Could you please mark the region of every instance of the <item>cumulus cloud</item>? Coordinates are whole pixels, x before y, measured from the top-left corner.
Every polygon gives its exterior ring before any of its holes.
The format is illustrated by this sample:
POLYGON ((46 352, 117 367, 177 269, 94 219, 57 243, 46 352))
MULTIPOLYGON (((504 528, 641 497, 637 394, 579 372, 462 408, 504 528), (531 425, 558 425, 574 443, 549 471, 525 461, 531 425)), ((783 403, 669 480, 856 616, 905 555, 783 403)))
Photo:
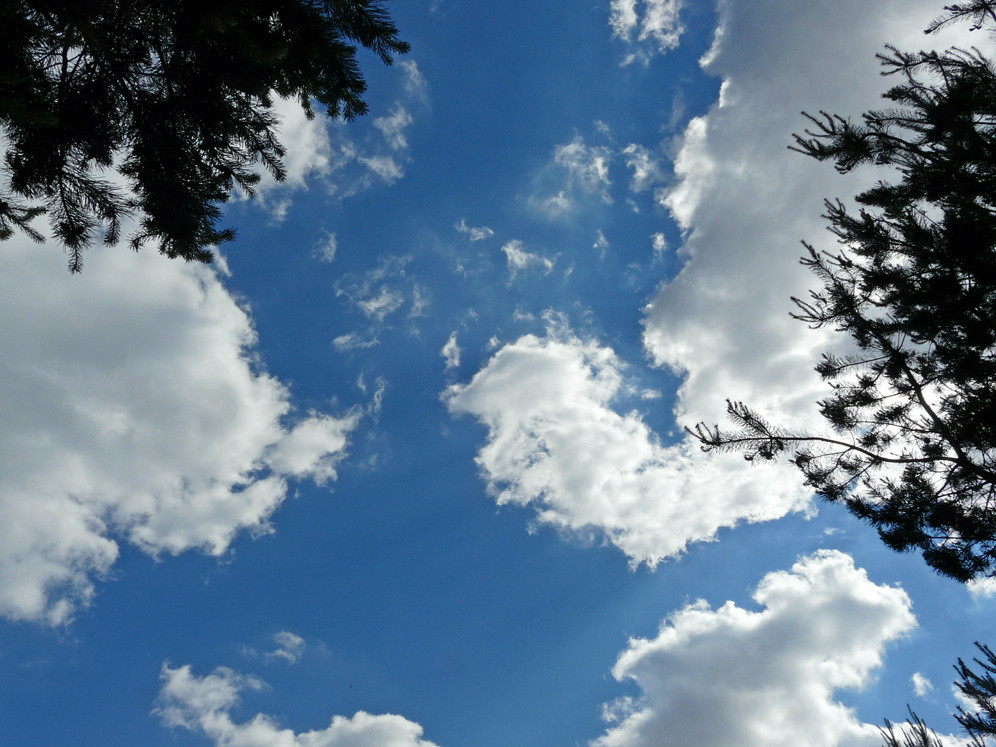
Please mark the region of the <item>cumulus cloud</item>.
POLYGON ((537 268, 548 274, 554 268, 554 261, 544 256, 526 251, 521 240, 511 240, 501 247, 501 251, 506 255, 507 264, 513 279, 521 271, 537 268))
MULTIPOLYGON (((792 134, 806 126, 798 111, 828 110, 851 116, 883 104, 880 95, 887 85, 874 58, 886 40, 914 50, 925 45, 922 30, 938 10, 929 0, 883 0, 872 14, 863 0, 831 0, 791 4, 729 0, 721 4, 721 20, 712 49, 702 61, 708 72, 723 79, 721 97, 706 115, 691 120, 682 136, 675 163, 677 182, 662 200, 686 235, 678 254, 687 260, 678 276, 662 285, 646 310, 644 344, 654 361, 684 375, 676 414, 681 424, 721 421, 725 397, 746 401, 785 425, 813 426, 821 423, 814 403, 827 392, 812 369, 821 352, 837 344, 830 333, 811 331, 789 317, 791 295, 804 296, 815 280, 798 262, 803 238, 827 249, 837 246, 821 220, 823 198, 851 195, 882 175, 870 170, 847 177, 787 149, 792 134)), ((986 38, 955 29, 950 36, 928 39, 931 45, 987 43, 986 38)))
POLYGON ((235 722, 230 712, 238 705, 241 691, 262 689, 265 685, 261 680, 222 667, 203 677, 193 674, 189 665, 173 668, 164 663, 161 674, 162 686, 153 712, 167 727, 184 729, 206 738, 216 745, 235 745, 249 747, 436 747, 430 742, 422 739, 423 728, 418 724, 394 714, 374 715, 359 710, 353 717, 334 716, 326 729, 296 733, 288 728, 283 728, 270 716, 259 714, 245 722, 235 722))
POLYGON ((476 460, 491 492, 499 504, 534 505, 538 521, 577 535, 601 535, 625 552, 634 563, 655 564, 682 551, 689 542, 712 538, 719 527, 777 518, 792 510, 806 510, 810 499, 794 472, 773 464, 747 469, 738 455, 707 456, 687 441, 665 447, 635 412, 619 414, 612 404, 623 396, 640 396, 640 392, 625 382, 625 366, 609 347, 580 339, 555 320, 544 339, 530 334, 503 346, 468 383, 450 386, 442 395, 452 414, 471 414, 488 427, 487 443, 479 450, 476 460))
POLYGON ((155 556, 197 549, 220 556, 240 530, 269 531, 268 519, 286 495, 288 477, 331 481, 357 417, 315 413, 292 418, 290 394, 282 383, 258 368, 255 333, 248 313, 233 300, 210 267, 170 261, 151 251, 135 253, 117 248, 92 248, 82 277, 67 274, 60 251, 15 238, 5 243, 0 259, 0 451, 0 613, 8 618, 62 624, 94 597, 96 580, 112 568, 124 540, 155 556))
POLYGON ((475 227, 469 226, 463 218, 454 228, 459 232, 468 234, 470 241, 475 242, 489 238, 494 235, 494 231, 488 226, 475 227))
POLYGON ((885 645, 912 629, 916 625, 908 595, 901 589, 872 583, 863 569, 856 569, 850 556, 834 551, 823 551, 802 558, 789 570, 765 575, 752 596, 761 611, 744 610, 731 601, 714 610, 704 601, 695 602, 670 615, 653 639, 632 639, 611 672, 618 681, 634 681, 643 693, 640 699, 627 698, 609 705, 605 713, 616 722, 592 747, 713 746, 734 744, 744 747, 878 747, 882 740, 877 726, 860 722, 852 710, 834 699, 836 690, 862 690, 882 663, 885 645))
POLYGON ((404 302, 404 297, 399 291, 383 287, 374 295, 361 299, 356 302, 357 307, 366 315, 379 321, 383 321, 386 316, 399 308, 404 302))
POLYGON ((680 17, 680 13, 684 5, 684 0, 612 0, 610 7, 610 25, 614 36, 623 40, 634 48, 624 60, 624 65, 639 59, 647 62, 653 55, 670 51, 678 46, 684 30, 680 17))
POLYGON ((459 367, 461 350, 457 342, 457 335, 454 330, 441 350, 441 354, 444 359, 446 369, 448 370, 459 367))

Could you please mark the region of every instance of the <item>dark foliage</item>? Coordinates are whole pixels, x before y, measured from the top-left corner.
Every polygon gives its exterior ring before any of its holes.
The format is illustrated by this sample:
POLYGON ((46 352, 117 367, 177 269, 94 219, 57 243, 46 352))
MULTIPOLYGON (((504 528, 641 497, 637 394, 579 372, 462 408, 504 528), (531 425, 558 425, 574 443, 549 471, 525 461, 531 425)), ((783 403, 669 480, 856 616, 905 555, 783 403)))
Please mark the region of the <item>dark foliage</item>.
POLYGON ((80 271, 83 251, 100 231, 105 244, 118 242, 124 217, 137 213, 140 225, 128 242, 134 250, 154 239, 165 255, 209 262, 210 246, 233 238, 233 231, 217 227, 221 207, 235 185, 249 193, 260 178, 251 165, 261 163, 278 181, 284 174, 272 105, 275 96, 296 98, 310 118, 314 99, 330 116, 350 119, 367 111, 362 96, 366 87, 356 59, 357 44, 370 49, 389 65, 393 55, 409 51, 378 0, 75 0, 0 0, 0 123, 8 140, 4 166, 10 181, 6 193, 0 193, 0 239, 9 237, 16 227, 39 239, 28 222, 47 212, 55 234, 70 251, 70 271, 80 271))
MULTIPOLYGON (((815 328, 828 327, 847 334, 858 352, 845 357, 825 354, 816 369, 832 390, 818 405, 830 429, 824 433, 795 433, 772 425, 741 402, 728 402, 728 413, 738 428, 730 432, 700 423, 692 432, 707 450, 738 450, 749 459, 785 456, 803 471, 807 484, 827 500, 843 502, 853 513, 874 525, 887 545, 898 551, 919 550, 934 570, 962 581, 996 575, 996 74, 991 63, 976 50, 907 53, 890 46, 880 57, 885 73, 900 80, 884 94, 892 108, 865 113, 858 123, 826 113, 810 117, 812 128, 796 138, 794 149, 821 161, 831 161, 842 174, 864 165, 887 167, 896 180, 882 182, 857 196, 857 214, 838 201, 826 201, 826 220, 842 248, 836 253, 820 253, 810 246, 802 262, 821 280, 822 290, 796 302, 796 318, 815 328)), ((996 23, 992 0, 950 6, 931 29, 964 17, 979 25, 996 23)))

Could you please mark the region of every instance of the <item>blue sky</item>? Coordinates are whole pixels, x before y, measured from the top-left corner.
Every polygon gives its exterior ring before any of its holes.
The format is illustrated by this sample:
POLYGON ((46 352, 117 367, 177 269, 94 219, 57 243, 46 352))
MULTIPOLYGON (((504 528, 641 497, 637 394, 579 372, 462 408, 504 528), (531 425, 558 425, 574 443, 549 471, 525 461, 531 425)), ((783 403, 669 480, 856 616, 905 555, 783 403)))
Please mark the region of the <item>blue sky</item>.
MULTIPOLYGON (((495 745, 876 745, 881 719, 903 720, 908 703, 942 733, 954 730, 951 664, 991 637, 994 596, 934 576, 916 556, 897 556, 843 510, 814 501, 791 468, 700 454, 680 426, 720 418, 725 397, 744 399, 790 423, 814 423, 821 386, 811 368, 819 353, 842 343, 788 319, 789 295, 803 295, 812 281, 797 263, 801 238, 829 247, 820 216, 823 197, 852 195, 879 175, 841 176, 786 149, 805 109, 856 114, 875 105, 883 87, 873 56, 887 42, 918 49, 939 6, 931 1, 595 0, 538 3, 395 0, 390 11, 413 51, 389 69, 364 56, 371 114, 350 124, 308 121, 282 103, 290 179, 227 206, 226 219, 239 233, 210 268, 119 248, 90 250, 82 276, 68 276, 61 249, 12 238, 0 253, 0 744, 495 745)), ((933 45, 991 43, 954 28, 933 45)))

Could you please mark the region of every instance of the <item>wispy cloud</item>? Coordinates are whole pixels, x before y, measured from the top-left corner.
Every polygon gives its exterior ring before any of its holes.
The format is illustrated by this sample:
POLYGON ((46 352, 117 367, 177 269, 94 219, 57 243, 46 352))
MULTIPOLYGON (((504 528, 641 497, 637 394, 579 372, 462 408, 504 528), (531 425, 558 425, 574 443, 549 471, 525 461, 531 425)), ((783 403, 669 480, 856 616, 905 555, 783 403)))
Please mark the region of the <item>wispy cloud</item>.
POLYGON ((487 239, 494 235, 494 231, 490 228, 486 226, 476 227, 469 226, 463 218, 459 223, 455 225, 455 229, 460 232, 467 234, 472 242, 475 242, 487 239))
POLYGON ((505 254, 508 268, 513 279, 521 272, 535 268, 547 273, 551 272, 555 263, 552 259, 526 251, 521 240, 512 240, 502 246, 501 251, 505 254))
POLYGON ((294 664, 301 658, 306 648, 306 643, 304 639, 290 631, 281 631, 270 637, 275 645, 273 649, 263 650, 245 646, 241 648, 242 653, 247 657, 260 660, 267 663, 276 663, 294 664))
POLYGON ((449 370, 459 367, 461 351, 457 341, 457 333, 453 331, 446 343, 441 350, 441 354, 444 359, 446 369, 449 370))
POLYGON ((665 53, 678 47, 684 28, 680 16, 685 0, 612 0, 610 7, 610 17, 609 22, 613 35, 627 43, 631 48, 622 64, 629 64, 635 61, 648 62, 654 55, 665 53))

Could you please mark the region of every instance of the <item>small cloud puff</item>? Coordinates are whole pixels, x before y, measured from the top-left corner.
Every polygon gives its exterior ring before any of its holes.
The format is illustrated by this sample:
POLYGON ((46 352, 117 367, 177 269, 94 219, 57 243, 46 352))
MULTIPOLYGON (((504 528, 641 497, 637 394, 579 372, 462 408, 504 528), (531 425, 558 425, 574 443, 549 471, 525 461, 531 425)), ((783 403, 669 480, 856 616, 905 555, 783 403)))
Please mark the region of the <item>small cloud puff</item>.
POLYGON ((459 367, 461 350, 458 345, 456 332, 454 330, 441 350, 441 354, 444 359, 446 371, 448 370, 459 367))
POLYGON ((408 147, 405 131, 414 121, 412 115, 403 107, 397 104, 391 110, 389 115, 376 118, 373 123, 376 128, 380 130, 389 146, 394 150, 402 150, 408 147))
POLYGON ((290 664, 295 664, 302 656, 306 647, 305 639, 289 631, 281 631, 271 636, 276 648, 266 651, 262 651, 249 647, 242 647, 241 651, 245 656, 269 663, 278 662, 290 664))
POLYGON ((519 272, 534 268, 538 268, 546 274, 552 271, 555 261, 543 256, 528 252, 524 248, 522 241, 513 239, 500 248, 506 256, 507 264, 513 280, 519 272))
POLYGON ((554 162, 568 170, 569 184, 579 187, 584 193, 598 193, 603 201, 611 204, 612 200, 606 189, 611 183, 609 176, 610 149, 604 146, 587 146, 579 134, 570 143, 556 147, 554 153, 554 162))
POLYGON ((683 0, 612 0, 610 7, 610 24, 614 37, 621 39, 634 48, 623 61, 624 65, 639 60, 647 64, 653 55, 665 53, 677 47, 684 30, 680 17, 684 4, 683 0), (641 19, 638 9, 638 4, 643 6, 643 14, 641 19))
POLYGON ((919 672, 915 672, 911 678, 911 682, 915 695, 922 698, 934 689, 930 680, 919 672))
POLYGON ((668 248, 668 243, 664 234, 658 232, 651 235, 653 251, 656 256, 662 255, 668 248))
POLYGON ((329 263, 333 262, 337 253, 338 245, 337 237, 335 233, 328 233, 326 239, 317 247, 316 254, 317 258, 322 262, 329 263))
POLYGON ((475 242, 489 238, 493 236, 494 232, 491 228, 486 226, 476 227, 469 226, 463 218, 459 223, 455 225, 455 229, 460 232, 468 234, 471 242, 475 242))
POLYGON ((422 290, 407 277, 406 268, 412 258, 406 255, 381 257, 374 268, 362 274, 351 273, 341 278, 336 284, 336 296, 344 298, 365 316, 379 323, 384 321, 388 316, 402 307, 408 301, 419 310, 414 315, 419 316, 424 309, 426 298, 422 290))

